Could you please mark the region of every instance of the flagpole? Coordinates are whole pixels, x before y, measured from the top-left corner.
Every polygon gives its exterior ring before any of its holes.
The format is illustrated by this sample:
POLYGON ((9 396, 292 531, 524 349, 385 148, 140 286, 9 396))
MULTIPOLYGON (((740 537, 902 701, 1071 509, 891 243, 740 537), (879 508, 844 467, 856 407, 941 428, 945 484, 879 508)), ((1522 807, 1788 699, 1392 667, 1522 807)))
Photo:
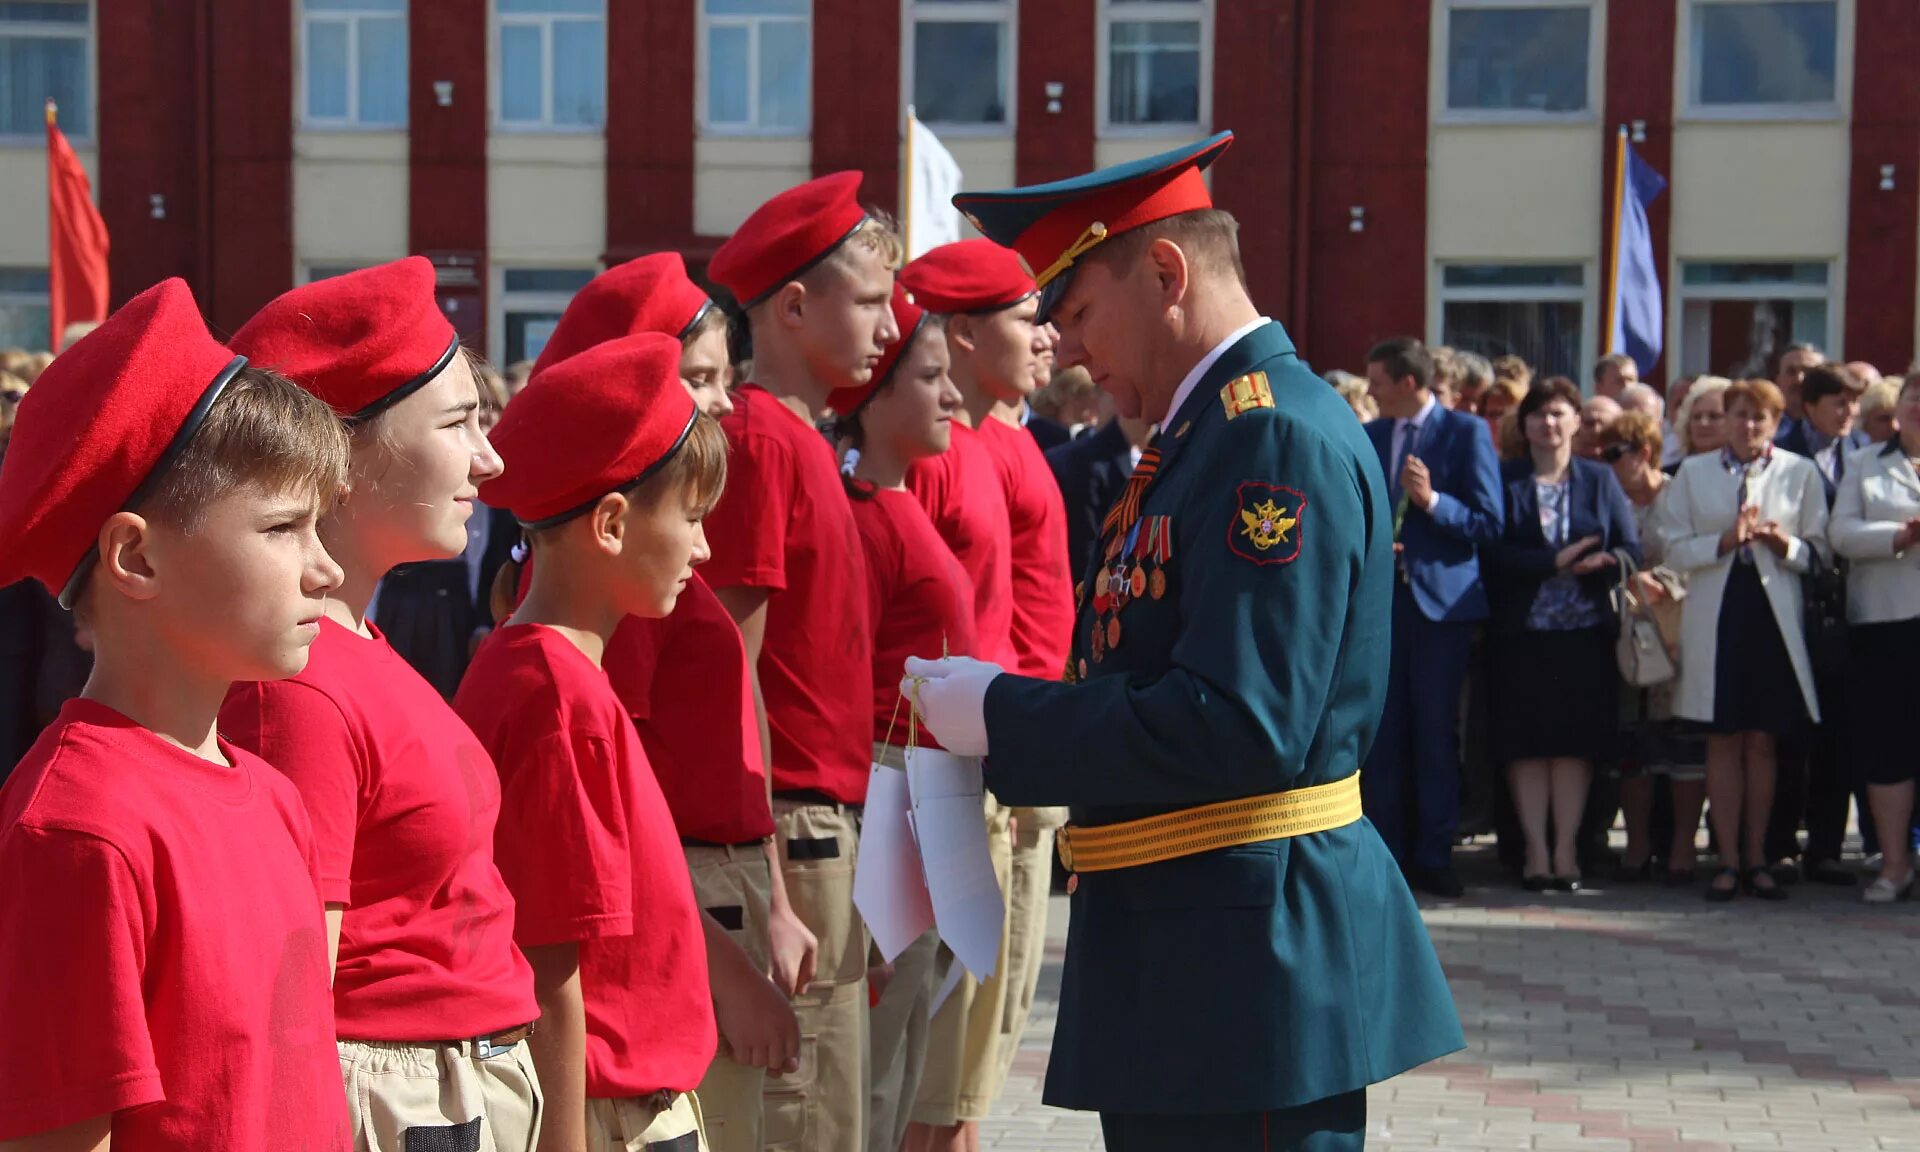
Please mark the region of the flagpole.
POLYGON ((1623 124, 1618 128, 1612 187, 1612 209, 1608 230, 1606 260, 1603 278, 1601 345, 1603 355, 1613 354, 1616 350, 1613 345, 1618 310, 1620 241, 1626 189, 1627 150, 1629 146, 1628 128, 1623 124))
POLYGON ((905 156, 901 202, 902 208, 902 221, 907 257, 911 258, 914 252, 912 244, 913 212, 912 180, 914 167, 913 156, 913 141, 916 110, 914 105, 909 104, 907 110, 905 156))
POLYGON ((54 212, 57 176, 54 153, 54 135, 57 130, 57 101, 50 97, 45 100, 45 117, 47 128, 48 204, 49 208, 48 227, 49 313, 50 332, 48 348, 57 353, 60 349, 60 309, 55 302, 62 285, 54 283, 60 263, 57 258, 55 230, 59 225, 54 212))

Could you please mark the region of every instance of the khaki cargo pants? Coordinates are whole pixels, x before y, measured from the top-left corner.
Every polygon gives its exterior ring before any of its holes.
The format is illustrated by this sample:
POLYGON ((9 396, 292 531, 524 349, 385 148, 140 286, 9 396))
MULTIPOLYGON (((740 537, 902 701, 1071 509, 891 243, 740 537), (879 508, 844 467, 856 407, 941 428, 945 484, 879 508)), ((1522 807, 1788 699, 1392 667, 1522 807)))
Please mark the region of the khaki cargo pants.
POLYGON ((438 1152, 531 1152, 536 1147, 543 1100, 532 1057, 525 1042, 482 1056, 477 1041, 424 1044, 340 1041, 336 1044, 347 1098, 355 1152, 407 1152, 411 1148, 433 1147, 438 1152))
POLYGON ((1044 959, 1053 870, 1054 846, 1057 829, 1068 820, 1068 808, 1013 808, 1014 829, 1010 879, 1007 893, 1009 912, 1007 929, 1008 939, 1007 984, 998 1049, 998 1065, 989 1096, 996 1099, 1003 1091, 1029 1020, 1044 959))
POLYGON ((698 1097, 691 1093, 662 1093, 647 1097, 619 1099, 589 1098, 586 1102, 587 1152, 708 1152, 698 1097))
MULTIPOLYGON (((702 909, 718 921, 758 968, 765 971, 769 964, 770 870, 764 851, 759 845, 724 846, 688 845, 684 849, 697 901, 702 909)), ((731 1060, 723 1038, 715 1059, 696 1091, 708 1142, 714 1152, 762 1152, 762 1094, 768 1076, 763 1068, 742 1066, 731 1060)))

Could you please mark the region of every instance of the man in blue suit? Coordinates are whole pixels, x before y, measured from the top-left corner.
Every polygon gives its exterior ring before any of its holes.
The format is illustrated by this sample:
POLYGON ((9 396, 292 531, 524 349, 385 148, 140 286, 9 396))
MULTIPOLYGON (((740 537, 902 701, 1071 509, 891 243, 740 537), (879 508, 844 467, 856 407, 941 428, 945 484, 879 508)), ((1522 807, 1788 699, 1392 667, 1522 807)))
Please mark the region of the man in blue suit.
POLYGON ((1046 451, 1046 458, 1060 488, 1067 511, 1070 569, 1076 575, 1084 571, 1092 556, 1105 515, 1117 499, 1151 437, 1153 429, 1149 422, 1114 414, 1095 432, 1046 451))
POLYGON ((1365 809, 1416 888, 1445 897, 1458 897, 1464 889, 1450 865, 1458 825, 1460 777, 1458 746, 1459 707, 1475 624, 1490 615, 1478 549, 1499 539, 1502 523, 1499 471, 1493 441, 1483 420, 1439 406, 1432 390, 1432 353, 1416 338, 1396 338, 1377 345, 1368 355, 1369 390, 1382 416, 1365 426, 1388 482, 1395 527, 1396 576, 1393 592, 1390 678, 1380 728, 1362 775, 1365 809))

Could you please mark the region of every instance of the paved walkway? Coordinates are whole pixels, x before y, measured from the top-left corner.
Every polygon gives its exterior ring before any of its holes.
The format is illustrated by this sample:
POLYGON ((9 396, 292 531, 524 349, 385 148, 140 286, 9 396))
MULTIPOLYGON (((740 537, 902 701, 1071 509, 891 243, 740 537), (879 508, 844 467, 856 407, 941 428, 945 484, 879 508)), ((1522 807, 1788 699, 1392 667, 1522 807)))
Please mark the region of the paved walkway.
MULTIPOLYGON (((1374 1088, 1369 1097, 1369 1149, 1529 1150, 1599 1152, 1920 1152, 1920 904, 1863 907, 1856 891, 1797 886, 1785 904, 1708 905, 1696 890, 1604 884, 1576 894, 1531 896, 1477 865, 1472 874, 1484 877, 1461 901, 1422 901, 1425 917, 1456 997, 1470 1047, 1454 1056, 1374 1088)), ((1101 1148, 1096 1119, 1048 1108, 1039 1103, 1065 936, 1066 903, 1056 898, 1041 1006, 983 1147, 1004 1150, 1101 1148)))

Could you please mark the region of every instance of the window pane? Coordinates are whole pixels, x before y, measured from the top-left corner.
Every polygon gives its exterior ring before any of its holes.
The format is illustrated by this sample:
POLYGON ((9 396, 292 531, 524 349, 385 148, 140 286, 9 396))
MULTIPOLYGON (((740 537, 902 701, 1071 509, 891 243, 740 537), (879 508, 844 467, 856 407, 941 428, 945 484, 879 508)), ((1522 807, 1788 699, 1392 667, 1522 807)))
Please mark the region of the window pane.
POLYGON ((88 21, 87 6, 83 0, 69 0, 65 3, 42 0, 42 2, 10 2, 0 3, 0 23, 12 21, 47 23, 70 23, 84 26, 88 21))
POLYGON ((590 269, 522 269, 504 270, 504 290, 509 293, 552 293, 571 294, 578 291, 594 278, 595 272, 590 269))
POLYGON ((769 15, 810 16, 810 0, 706 0, 706 12, 710 15, 769 15))
POLYGON ((1824 263, 1706 263, 1691 262, 1683 264, 1683 283, 1688 286, 1765 285, 1793 285, 1824 286, 1828 284, 1829 266, 1824 263))
POLYGON ((542 39, 540 26, 503 25, 500 30, 501 64, 501 115, 503 120, 539 122, 542 118, 542 39))
POLYGON ((750 32, 746 27, 718 26, 710 29, 708 36, 708 121, 717 124, 744 124, 750 121, 748 73, 750 32))
POLYGON ((362 124, 401 126, 407 122, 407 81, 408 73, 406 21, 398 18, 363 18, 358 24, 359 72, 358 78, 359 120, 362 124))
POLYGON ((28 349, 41 349, 47 346, 50 336, 50 309, 44 301, 35 303, 13 298, 0 298, 0 347, 20 347, 28 349))
POLYGON ((547 14, 551 13, 597 15, 604 15, 604 0, 497 0, 498 11, 502 13, 520 13, 547 14))
POLYGON ((604 122, 605 84, 605 52, 604 23, 599 20, 585 21, 569 20, 554 23, 552 30, 554 47, 554 77, 553 115, 555 124, 597 126, 604 122))
POLYGON ((1699 103, 1709 105, 1825 103, 1835 100, 1837 24, 1836 4, 1826 2, 1780 2, 1700 5, 1695 8, 1694 66, 1699 103))
POLYGON ((1199 120, 1199 49, 1200 27, 1197 21, 1135 22, 1120 21, 1110 27, 1109 122, 1119 124, 1193 123, 1199 120))
POLYGON ((1003 22, 928 22, 916 24, 914 50, 914 101, 919 119, 931 123, 997 124, 1006 122, 1007 58, 1003 49, 1006 29, 1003 22))
POLYGON ((1449 288, 1510 288, 1581 287, 1585 281, 1580 265, 1447 265, 1443 271, 1443 284, 1449 288))
POLYGON ((1448 107, 1458 109, 1500 109, 1552 112, 1582 111, 1587 107, 1590 17, 1586 8, 1454 10, 1449 23, 1448 107))
POLYGON ((809 126, 810 69, 808 25, 805 21, 765 21, 759 25, 759 97, 758 124, 764 128, 803 130, 809 126))
POLYGON ((1443 308, 1442 342, 1457 349, 1479 353, 1491 359, 1508 354, 1519 355, 1535 368, 1537 376, 1562 375, 1584 379, 1581 361, 1582 305, 1577 302, 1513 302, 1446 302, 1443 308))
POLYGON ((401 14, 406 13, 406 0, 302 0, 302 6, 306 12, 346 11, 359 13, 378 12, 387 12, 401 14))
POLYGON ((556 328, 560 317, 560 312, 510 312, 505 314, 505 363, 512 364, 522 360, 536 359, 544 349, 556 328))
POLYGON ((309 20, 307 26, 307 115, 317 119, 344 119, 348 114, 348 53, 347 24, 336 21, 309 20))
POLYGON ((91 126, 87 79, 87 40, 83 37, 9 37, 0 32, 0 135, 43 135, 45 130, 44 105, 49 96, 58 101, 60 126, 68 136, 89 136, 91 126))

